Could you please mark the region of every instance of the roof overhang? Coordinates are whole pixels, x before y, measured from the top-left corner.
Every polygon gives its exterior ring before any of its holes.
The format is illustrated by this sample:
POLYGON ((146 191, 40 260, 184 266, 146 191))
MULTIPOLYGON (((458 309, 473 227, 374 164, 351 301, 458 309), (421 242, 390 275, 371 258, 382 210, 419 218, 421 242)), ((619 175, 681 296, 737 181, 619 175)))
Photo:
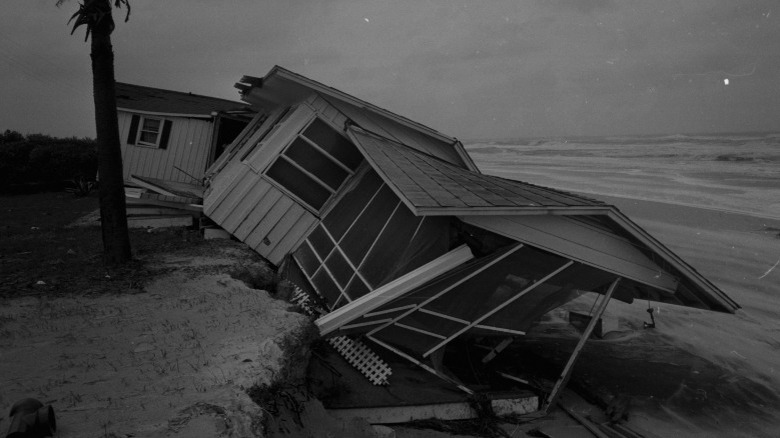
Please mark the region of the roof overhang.
POLYGON ((140 110, 133 109, 120 107, 116 107, 118 111, 131 112, 131 113, 147 115, 155 116, 160 117, 170 117, 193 118, 204 119, 208 120, 213 119, 214 116, 211 114, 198 114, 176 113, 157 112, 140 110))
POLYGON ((262 78, 247 76, 242 77, 241 81, 234 86, 241 91, 242 100, 251 104, 271 111, 279 106, 287 106, 295 104, 304 100, 314 93, 339 100, 382 116, 388 119, 441 141, 453 144, 459 143, 457 139, 446 135, 429 127, 357 98, 341 91, 295 73, 279 66, 275 66, 262 78))

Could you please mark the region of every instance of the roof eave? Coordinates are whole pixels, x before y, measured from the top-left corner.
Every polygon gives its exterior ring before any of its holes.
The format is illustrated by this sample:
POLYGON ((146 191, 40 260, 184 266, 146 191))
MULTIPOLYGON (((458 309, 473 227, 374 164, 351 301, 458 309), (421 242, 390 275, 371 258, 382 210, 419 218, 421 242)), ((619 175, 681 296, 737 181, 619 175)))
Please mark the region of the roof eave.
POLYGON ((513 215, 565 215, 569 216, 584 215, 605 215, 609 213, 612 207, 608 205, 602 206, 502 206, 468 207, 461 208, 455 207, 414 207, 413 212, 419 216, 472 216, 479 215, 490 216, 513 215))
POLYGON ((695 269, 638 225, 632 221, 615 207, 611 206, 608 216, 624 229, 641 242, 663 257, 666 262, 670 264, 684 274, 688 280, 692 281, 695 285, 704 291, 717 302, 722 306, 723 310, 729 313, 734 313, 742 307, 703 276, 695 269))
POLYGON ((244 101, 266 107, 270 105, 292 104, 296 100, 306 99, 309 93, 305 96, 294 92, 280 98, 268 92, 263 93, 259 91, 273 86, 272 83, 276 78, 296 84, 309 90, 315 92, 338 99, 381 115, 402 125, 418 131, 441 141, 455 145, 460 143, 456 138, 446 135, 434 129, 372 104, 338 90, 276 65, 262 78, 243 76, 240 82, 235 85, 241 92, 244 101))
POLYGON ((163 117, 171 117, 194 118, 210 119, 213 118, 211 113, 207 114, 195 113, 197 114, 189 113, 173 113, 142 110, 135 109, 117 106, 117 111, 121 111, 147 115, 153 115, 163 117))

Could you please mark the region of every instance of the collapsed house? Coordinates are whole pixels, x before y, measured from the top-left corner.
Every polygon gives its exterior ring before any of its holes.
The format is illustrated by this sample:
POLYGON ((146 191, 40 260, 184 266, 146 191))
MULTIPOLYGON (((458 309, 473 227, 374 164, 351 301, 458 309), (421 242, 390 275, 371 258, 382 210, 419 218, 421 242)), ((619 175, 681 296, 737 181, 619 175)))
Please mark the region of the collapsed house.
MULTIPOLYGON (((526 332, 541 316, 588 291, 603 296, 581 341, 585 341, 610 298, 628 302, 638 299, 731 313, 740 307, 698 272, 611 205, 582 196, 480 173, 459 140, 278 66, 262 78, 244 76, 235 87, 258 114, 208 170, 203 212, 215 223, 273 263, 309 298, 303 300, 322 310, 316 323, 324 337, 355 340, 390 351, 468 392, 473 391, 440 366, 445 351, 454 341, 474 337, 499 339, 501 345, 526 332)), ((576 357, 579 345, 553 391, 539 404, 544 412, 554 401, 576 357)), ((376 384, 388 383, 389 369, 377 366, 363 371, 376 384)))
POLYGON ((254 111, 239 102, 187 93, 117 82, 115 88, 124 177, 128 204, 128 223, 132 227, 191 225, 194 218, 200 215, 203 188, 202 179, 206 170, 245 127, 254 115, 254 111))
POLYGON ((228 100, 193 94, 117 82, 115 86, 124 175, 125 181, 130 181, 132 175, 175 182, 196 183, 203 177, 206 169, 245 127, 254 114, 246 105, 228 100))

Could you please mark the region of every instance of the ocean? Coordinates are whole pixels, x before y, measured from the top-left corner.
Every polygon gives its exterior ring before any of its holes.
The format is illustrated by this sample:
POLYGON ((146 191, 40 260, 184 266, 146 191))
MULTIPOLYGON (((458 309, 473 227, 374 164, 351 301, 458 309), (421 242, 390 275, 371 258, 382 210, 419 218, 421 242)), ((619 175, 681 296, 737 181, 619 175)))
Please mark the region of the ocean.
POLYGON ((514 139, 467 142, 466 147, 482 171, 486 173, 585 194, 619 196, 710 208, 780 218, 780 133, 757 133, 751 134, 640 136, 624 136, 514 139))

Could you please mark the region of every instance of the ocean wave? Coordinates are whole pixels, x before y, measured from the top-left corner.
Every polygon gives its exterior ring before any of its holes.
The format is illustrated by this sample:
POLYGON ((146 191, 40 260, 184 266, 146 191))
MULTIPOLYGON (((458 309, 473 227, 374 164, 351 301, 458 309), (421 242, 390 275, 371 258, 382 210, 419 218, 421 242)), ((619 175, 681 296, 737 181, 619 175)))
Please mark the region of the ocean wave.
POLYGON ((570 147, 579 145, 588 146, 612 146, 635 147, 664 145, 665 146, 728 146, 738 147, 742 145, 771 146, 780 146, 780 133, 736 133, 734 134, 710 134, 702 135, 682 134, 660 135, 626 136, 576 137, 543 137, 521 138, 486 140, 469 142, 465 145, 471 149, 478 149, 482 152, 504 152, 512 148, 551 148, 570 147), (491 146, 495 149, 486 149, 491 146))

